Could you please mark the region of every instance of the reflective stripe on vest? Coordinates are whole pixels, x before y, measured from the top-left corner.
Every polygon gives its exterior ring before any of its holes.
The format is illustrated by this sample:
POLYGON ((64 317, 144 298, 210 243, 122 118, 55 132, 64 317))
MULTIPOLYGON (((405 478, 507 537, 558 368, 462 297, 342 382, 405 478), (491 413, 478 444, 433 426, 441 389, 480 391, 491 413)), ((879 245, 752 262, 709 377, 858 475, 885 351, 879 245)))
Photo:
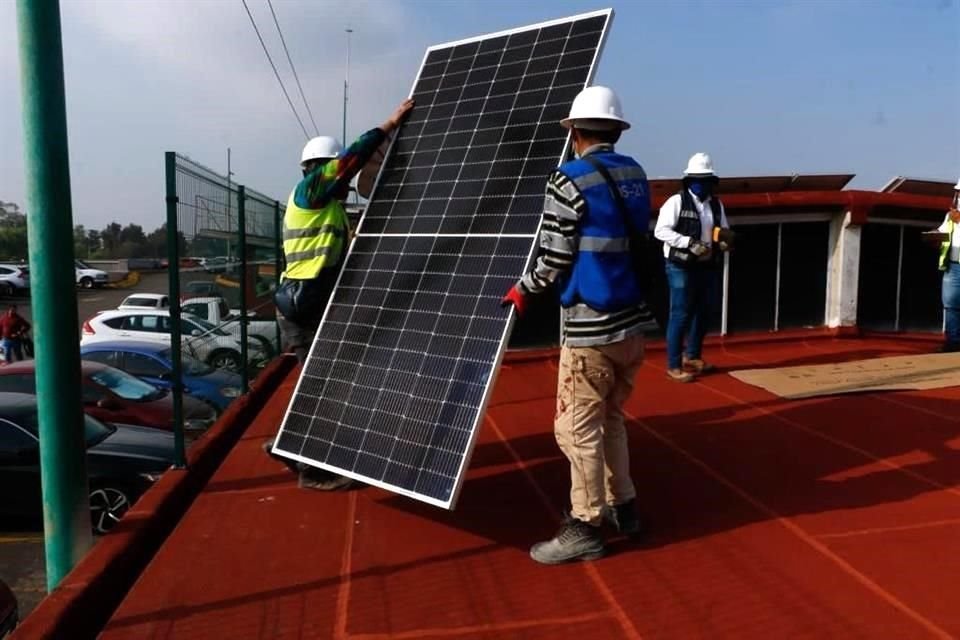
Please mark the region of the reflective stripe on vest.
POLYGON ((345 210, 339 201, 333 199, 322 209, 305 209, 297 206, 291 192, 283 222, 283 248, 287 266, 282 278, 305 280, 316 278, 322 269, 338 265, 344 250, 344 243, 347 236, 349 223, 345 210))
POLYGON ((948 263, 950 250, 952 245, 953 235, 955 228, 955 224, 952 219, 947 218, 947 232, 948 236, 945 242, 941 243, 941 247, 939 259, 939 269, 945 271, 948 263))
POLYGON ((617 237, 613 238, 607 237, 590 237, 586 236, 580 238, 578 246, 579 251, 614 253, 628 252, 630 249, 629 239, 624 237, 617 237))
MULTIPOLYGON (((619 183, 630 180, 642 180, 646 178, 646 174, 642 168, 638 166, 621 166, 607 169, 613 181, 619 183)), ((598 172, 594 171, 583 176, 573 179, 574 184, 582 191, 588 188, 605 183, 604 177, 598 172)))

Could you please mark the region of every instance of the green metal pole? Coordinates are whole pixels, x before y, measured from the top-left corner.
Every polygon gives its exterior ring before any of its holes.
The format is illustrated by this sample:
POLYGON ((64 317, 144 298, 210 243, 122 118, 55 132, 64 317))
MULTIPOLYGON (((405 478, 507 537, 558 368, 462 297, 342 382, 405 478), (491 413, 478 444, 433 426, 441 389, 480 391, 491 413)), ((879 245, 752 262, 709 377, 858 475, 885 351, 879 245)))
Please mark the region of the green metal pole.
POLYGON ((169 267, 168 271, 169 307, 171 335, 171 358, 172 366, 171 378, 173 406, 173 422, 175 445, 175 468, 182 468, 186 467, 183 410, 182 353, 180 286, 179 270, 180 266, 179 245, 178 202, 176 175, 176 153, 166 151, 165 156, 167 250, 169 267))
MULTIPOLYGON (((275 238, 275 276, 274 291, 279 287, 282 268, 282 232, 280 210, 280 205, 279 201, 275 201, 274 206, 275 238)), ((278 354, 282 353, 282 341, 279 326, 279 321, 277 321, 277 344, 276 346, 278 354)))
POLYGON ((55 588, 92 545, 86 461, 86 452, 80 384, 81 374, 76 329, 78 322, 75 282, 72 211, 69 170, 60 14, 57 0, 19 0, 17 7, 20 54, 28 224, 29 260, 32 283, 32 315, 36 338, 35 347, 41 477, 43 501, 47 587, 55 588))
POLYGON ((241 382, 243 394, 249 390, 248 318, 247 313, 248 301, 247 290, 248 286, 247 277, 247 269, 248 263, 246 242, 245 185, 238 185, 238 241, 240 253, 240 307, 241 311, 240 328, 241 358, 241 382))

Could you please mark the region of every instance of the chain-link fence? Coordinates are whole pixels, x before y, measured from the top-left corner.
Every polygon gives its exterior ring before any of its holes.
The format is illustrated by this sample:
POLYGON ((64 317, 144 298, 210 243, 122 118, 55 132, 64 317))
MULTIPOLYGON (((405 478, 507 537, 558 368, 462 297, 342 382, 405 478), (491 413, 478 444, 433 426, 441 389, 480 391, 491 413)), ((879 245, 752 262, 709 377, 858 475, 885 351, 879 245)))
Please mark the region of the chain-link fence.
POLYGON ((281 221, 285 207, 278 201, 243 186, 177 153, 166 153, 167 228, 169 275, 169 309, 165 329, 162 315, 153 330, 171 333, 174 400, 178 435, 178 455, 183 452, 181 391, 223 409, 247 387, 269 360, 279 354, 281 346, 272 295, 282 269, 281 221), (212 385, 203 384, 202 378, 216 382, 212 385))

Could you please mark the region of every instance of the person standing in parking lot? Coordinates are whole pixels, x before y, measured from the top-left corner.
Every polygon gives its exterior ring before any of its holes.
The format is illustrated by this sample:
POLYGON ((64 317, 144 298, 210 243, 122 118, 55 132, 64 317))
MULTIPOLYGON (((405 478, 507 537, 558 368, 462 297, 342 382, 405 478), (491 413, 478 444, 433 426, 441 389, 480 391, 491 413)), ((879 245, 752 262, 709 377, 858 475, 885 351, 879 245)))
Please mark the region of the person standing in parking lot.
MULTIPOLYGON (((303 177, 290 194, 283 221, 283 248, 286 266, 274 296, 281 339, 285 350, 294 352, 301 363, 305 361, 339 274, 349 241, 350 229, 347 214, 342 202, 348 196, 350 181, 365 165, 391 132, 399 127, 413 106, 413 100, 405 99, 383 124, 362 134, 349 148, 344 149, 334 137, 326 136, 313 137, 304 147, 301 158, 303 177)), ((324 490, 335 490, 349 485, 351 481, 347 478, 300 463, 295 463, 272 453, 273 441, 264 444, 266 451, 300 475, 300 487, 324 490)))
POLYGON ((8 363, 23 360, 23 339, 26 333, 30 330, 31 326, 23 317, 18 314, 16 305, 10 305, 6 313, 0 316, 0 344, 4 352, 4 360, 8 363))

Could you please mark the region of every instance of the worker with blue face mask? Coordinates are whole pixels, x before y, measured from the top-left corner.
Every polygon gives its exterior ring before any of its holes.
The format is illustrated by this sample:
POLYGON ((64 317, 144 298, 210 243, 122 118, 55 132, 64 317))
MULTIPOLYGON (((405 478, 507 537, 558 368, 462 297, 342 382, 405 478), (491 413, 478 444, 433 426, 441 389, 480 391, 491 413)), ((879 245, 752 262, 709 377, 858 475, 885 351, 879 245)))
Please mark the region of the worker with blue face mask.
POLYGON ((702 358, 702 345, 715 295, 717 271, 723 251, 728 250, 732 239, 722 203, 714 194, 719 180, 713 169, 712 159, 705 153, 696 153, 690 158, 684 174, 682 189, 666 201, 660 210, 654 234, 663 244, 666 274, 670 292, 670 306, 667 330, 668 378, 678 382, 691 382, 697 376, 715 368, 702 358))

